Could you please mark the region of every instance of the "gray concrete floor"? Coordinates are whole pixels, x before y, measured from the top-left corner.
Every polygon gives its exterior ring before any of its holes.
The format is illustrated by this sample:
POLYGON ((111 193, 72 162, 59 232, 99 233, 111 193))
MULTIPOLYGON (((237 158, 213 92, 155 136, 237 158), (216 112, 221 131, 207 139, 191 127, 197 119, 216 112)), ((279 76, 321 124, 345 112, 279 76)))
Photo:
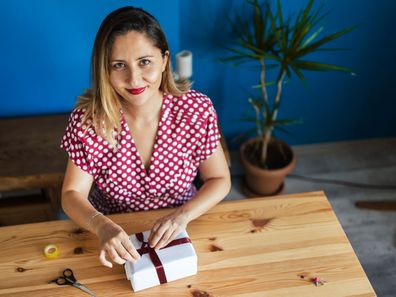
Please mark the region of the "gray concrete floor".
MULTIPOLYGON (((396 211, 381 211, 360 209, 355 206, 355 202, 359 200, 391 200, 396 201, 396 189, 380 189, 356 187, 320 182, 314 182, 288 177, 283 190, 284 194, 321 190, 325 192, 359 259, 378 296, 392 297, 396 296, 396 211)), ((386 185, 396 186, 396 138, 366 140, 295 146, 293 148, 297 158, 297 165, 293 173, 300 175, 317 178, 346 181, 365 184, 386 185)), ((232 153, 232 189, 226 200, 247 198, 242 192, 243 172, 239 164, 237 153, 232 153)))

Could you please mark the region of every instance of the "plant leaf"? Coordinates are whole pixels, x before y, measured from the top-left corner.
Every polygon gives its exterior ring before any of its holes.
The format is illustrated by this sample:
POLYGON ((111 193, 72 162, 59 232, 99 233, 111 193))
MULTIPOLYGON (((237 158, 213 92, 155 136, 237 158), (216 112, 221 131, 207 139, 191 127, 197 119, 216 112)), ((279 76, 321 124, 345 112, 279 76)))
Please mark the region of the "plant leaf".
POLYGON ((256 42, 257 45, 261 45, 262 44, 263 30, 262 13, 258 0, 255 0, 254 3, 254 30, 256 42))
POLYGON ((324 51, 349 51, 352 49, 346 48, 319 48, 315 50, 317 51, 315 52, 324 51))
POLYGON ((218 61, 227 62, 238 60, 245 59, 247 59, 247 57, 242 55, 233 55, 235 56, 230 56, 225 58, 221 58, 217 59, 218 61))
POLYGON ((262 55, 260 55, 252 53, 245 52, 234 48, 226 47, 226 49, 232 52, 242 55, 250 57, 257 60, 257 59, 261 59, 262 57, 262 55))
POLYGON ((282 126, 277 126, 273 128, 277 130, 278 130, 286 134, 291 135, 295 135, 289 131, 282 126))
POLYGON ((306 39, 302 45, 302 47, 306 47, 309 44, 323 31, 324 27, 322 26, 320 27, 310 36, 306 39))
POLYGON ((296 63, 291 63, 290 65, 293 70, 299 78, 303 81, 305 80, 305 77, 304 76, 299 69, 298 65, 294 64, 296 63))
POLYGON ((308 54, 313 52, 319 48, 321 46, 346 34, 350 32, 356 28, 356 26, 352 26, 354 27, 349 27, 335 33, 328 35, 317 41, 307 46, 303 47, 298 50, 297 57, 301 57, 308 54))
POLYGON ((312 26, 310 19, 311 18, 310 13, 313 4, 313 0, 310 0, 306 6, 299 13, 294 26, 290 43, 290 47, 293 48, 297 48, 300 43, 304 38, 309 31, 312 26))
POLYGON ((238 42, 239 45, 244 48, 252 51, 257 54, 262 55, 266 54, 265 53, 263 50, 257 47, 253 44, 251 44, 247 42, 241 40, 241 41, 238 42))
POLYGON ((256 130, 255 128, 250 128, 252 129, 249 129, 245 132, 242 133, 238 135, 231 139, 233 140, 230 141, 234 142, 234 143, 243 141, 243 139, 244 139, 248 136, 254 134, 256 130))
POLYGON ((303 70, 318 71, 335 71, 352 72, 352 70, 346 67, 338 66, 335 65, 309 61, 298 60, 294 62, 294 65, 298 68, 305 69, 303 70))
POLYGON ((303 122, 304 121, 300 118, 301 119, 279 119, 274 122, 274 126, 282 126, 289 125, 302 124, 303 122))
MULTIPOLYGON (((274 81, 266 82, 265 85, 267 86, 271 86, 276 84, 276 83, 275 79, 274 81)), ((262 85, 260 84, 256 85, 253 85, 252 88, 262 88, 262 85)))

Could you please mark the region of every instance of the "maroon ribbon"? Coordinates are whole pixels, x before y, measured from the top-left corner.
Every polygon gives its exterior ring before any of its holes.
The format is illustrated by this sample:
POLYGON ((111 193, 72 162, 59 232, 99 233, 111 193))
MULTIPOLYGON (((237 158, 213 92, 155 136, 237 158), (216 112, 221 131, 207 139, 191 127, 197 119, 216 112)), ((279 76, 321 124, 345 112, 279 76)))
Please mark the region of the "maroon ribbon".
MULTIPOLYGON (((140 255, 142 255, 148 253, 152 262, 155 266, 158 277, 159 280, 161 284, 166 283, 167 283, 167 279, 165 273, 162 263, 155 249, 150 247, 148 243, 149 242, 144 241, 144 238, 143 233, 136 233, 135 235, 138 240, 142 243, 141 247, 137 250, 140 255)), ((162 249, 168 248, 169 247, 186 243, 191 243, 191 242, 190 238, 186 237, 182 238, 176 239, 172 241, 167 245, 161 248, 162 249)))

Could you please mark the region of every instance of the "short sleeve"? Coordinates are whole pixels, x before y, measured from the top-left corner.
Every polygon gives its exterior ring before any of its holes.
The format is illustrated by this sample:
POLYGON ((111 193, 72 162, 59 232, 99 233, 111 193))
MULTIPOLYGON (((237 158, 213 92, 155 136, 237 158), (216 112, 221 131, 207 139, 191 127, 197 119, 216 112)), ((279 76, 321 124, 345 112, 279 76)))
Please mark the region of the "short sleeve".
POLYGON ((215 151, 221 139, 221 135, 218 126, 218 120, 216 112, 212 104, 209 99, 208 109, 205 113, 207 116, 204 121, 204 125, 201 130, 204 133, 201 136, 201 140, 198 145, 198 160, 200 163, 204 161, 210 157, 215 151))
POLYGON ((62 137, 60 147, 67 152, 69 157, 73 162, 77 166, 84 171, 91 175, 93 175, 92 171, 89 165, 88 155, 85 150, 83 139, 84 134, 82 130, 81 123, 81 118, 84 113, 75 109, 71 114, 69 118, 64 136, 62 137))

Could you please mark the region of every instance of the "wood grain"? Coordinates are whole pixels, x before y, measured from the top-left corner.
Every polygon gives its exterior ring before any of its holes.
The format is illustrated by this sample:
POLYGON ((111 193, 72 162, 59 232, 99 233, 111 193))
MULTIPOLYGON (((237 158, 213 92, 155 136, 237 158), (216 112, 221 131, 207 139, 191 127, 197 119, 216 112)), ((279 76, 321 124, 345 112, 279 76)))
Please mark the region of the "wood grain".
POLYGON ((67 159, 67 154, 59 147, 61 139, 65 131, 68 118, 68 114, 59 114, 61 115, 42 116, 6 119, 0 119, 0 191, 6 191, 21 190, 35 188, 45 188, 49 185, 53 185, 62 180, 66 165, 67 159))
POLYGON ((61 139, 65 131, 69 114, 61 114, 59 115, 40 116, 6 119, 0 119, 0 192, 19 191, 35 189, 44 189, 45 195, 49 198, 52 210, 51 217, 55 217, 55 215, 60 206, 60 193, 67 161, 67 154, 59 147, 61 139))
MULTIPOLYGON (((188 231, 198 254, 198 274, 190 277, 138 292, 133 294, 130 284, 126 279, 123 267, 118 265, 111 269, 100 266, 97 255, 97 241, 93 235, 77 227, 71 221, 57 221, 0 228, 0 296, 88 296, 72 287, 60 287, 46 282, 55 277, 66 267, 72 268, 79 281, 101 296, 279 296, 376 296, 360 264, 325 195, 321 192, 312 192, 293 195, 223 202, 195 221, 189 224, 188 231), (48 261, 42 254, 43 247, 49 243, 55 243, 61 248, 61 257, 48 261), (311 280, 317 275, 323 280, 324 285, 316 287, 311 280)), ((155 220, 172 210, 162 210, 110 216, 130 234, 149 229, 155 220)))

